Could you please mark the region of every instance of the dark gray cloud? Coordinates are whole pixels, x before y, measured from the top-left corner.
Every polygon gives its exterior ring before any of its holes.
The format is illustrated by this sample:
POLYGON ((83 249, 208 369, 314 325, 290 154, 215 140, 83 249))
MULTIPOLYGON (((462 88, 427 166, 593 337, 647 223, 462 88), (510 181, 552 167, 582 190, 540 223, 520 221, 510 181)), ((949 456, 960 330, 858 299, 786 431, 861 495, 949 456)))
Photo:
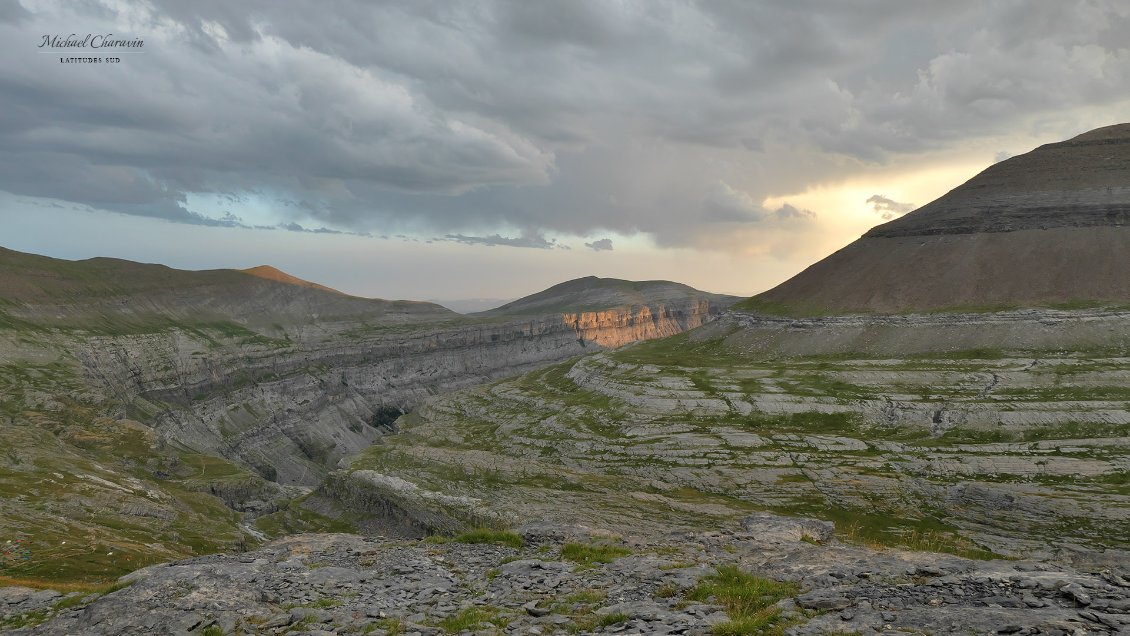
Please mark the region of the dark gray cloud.
POLYGON ((305 227, 300 224, 292 222, 281 223, 271 228, 263 228, 266 229, 281 229, 294 232, 318 234, 349 235, 356 235, 368 237, 373 236, 368 233, 348 232, 325 227, 319 227, 309 228, 305 227))
POLYGON ((972 138, 998 135, 1071 134, 1107 122, 1089 119, 1125 106, 1130 78, 1130 6, 1119 0, 1069 0, 1035 3, 995 0, 936 3, 794 0, 640 3, 491 1, 475 3, 272 0, 127 3, 92 0, 80 3, 15 1, 0 6, 0 93, 0 190, 183 223, 221 225, 236 223, 189 203, 196 194, 228 195, 234 215, 247 218, 239 201, 252 197, 273 203, 273 218, 250 226, 289 224, 330 231, 443 235, 499 245, 552 233, 646 232, 663 245, 695 244, 700 235, 725 231, 724 223, 787 224, 811 220, 812 212, 788 206, 766 211, 761 203, 908 154, 955 148, 972 138), (144 37, 147 47, 115 65, 71 66, 33 47, 42 34, 78 30, 144 37), (497 234, 504 226, 522 231, 519 240, 497 234))
POLYGON ((448 234, 443 237, 444 240, 471 245, 502 246, 542 249, 570 249, 566 246, 557 243, 556 239, 547 239, 539 235, 532 236, 506 237, 495 234, 488 236, 469 236, 458 234, 448 234))
POLYGON ((890 220, 903 215, 911 211, 916 207, 912 204, 899 202, 891 199, 883 195, 875 194, 867 199, 866 203, 870 205, 875 213, 879 214, 884 220, 890 220))
POLYGON ((769 210, 763 207, 749 193, 735 189, 725 182, 719 181, 704 199, 704 220, 711 222, 767 224, 792 223, 801 223, 815 219, 816 215, 811 210, 799 209, 786 203, 774 210, 769 210))
POLYGON ((613 251, 613 241, 609 238, 603 238, 594 241, 584 243, 585 246, 595 251, 613 251))

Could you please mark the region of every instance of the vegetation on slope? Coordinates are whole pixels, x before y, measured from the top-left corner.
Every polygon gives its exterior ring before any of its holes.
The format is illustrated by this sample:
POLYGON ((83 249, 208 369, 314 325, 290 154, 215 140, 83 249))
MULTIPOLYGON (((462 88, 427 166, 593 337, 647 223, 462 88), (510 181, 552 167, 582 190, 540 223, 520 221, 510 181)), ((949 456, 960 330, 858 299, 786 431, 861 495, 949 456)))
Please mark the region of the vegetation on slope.
POLYGON ((125 573, 156 562, 245 546, 248 539, 239 528, 239 516, 211 492, 233 482, 255 482, 261 479, 226 461, 161 445, 148 428, 118 415, 120 406, 90 391, 71 365, 62 361, 42 364, 9 362, 0 366, 0 546, 8 546, 0 565, 0 583, 40 586, 61 581, 96 584, 112 580, 125 573))

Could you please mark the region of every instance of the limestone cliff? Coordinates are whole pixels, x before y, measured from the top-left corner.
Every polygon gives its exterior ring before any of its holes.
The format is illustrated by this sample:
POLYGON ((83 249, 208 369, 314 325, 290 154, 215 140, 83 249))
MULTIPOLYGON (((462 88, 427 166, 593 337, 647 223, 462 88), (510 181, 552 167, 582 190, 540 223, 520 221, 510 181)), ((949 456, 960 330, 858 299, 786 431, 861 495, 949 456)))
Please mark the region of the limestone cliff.
POLYGON ((654 307, 648 306, 631 307, 612 310, 594 311, 562 314, 562 321, 574 330, 582 340, 595 343, 603 347, 615 348, 639 341, 670 336, 698 327, 714 318, 711 301, 706 300, 689 301, 685 306, 660 304, 654 307))

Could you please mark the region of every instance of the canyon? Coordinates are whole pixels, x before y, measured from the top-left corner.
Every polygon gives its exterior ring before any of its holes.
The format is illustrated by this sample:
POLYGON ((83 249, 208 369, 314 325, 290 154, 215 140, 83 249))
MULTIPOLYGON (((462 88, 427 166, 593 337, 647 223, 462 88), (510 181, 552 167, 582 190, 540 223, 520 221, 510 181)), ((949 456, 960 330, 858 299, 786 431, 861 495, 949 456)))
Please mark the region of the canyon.
MULTIPOLYGON (((644 292, 622 302, 614 292, 584 311, 467 317, 428 303, 360 299, 268 269, 191 272, 110 259, 71 262, 6 251, 0 252, 0 381, 2 441, 0 531, 29 547, 37 557, 25 563, 5 563, 5 574, 15 578, 101 578, 123 573, 143 563, 249 545, 267 536, 304 528, 343 527, 298 504, 344 459, 396 429, 396 418, 430 396, 513 375, 614 344, 681 332, 712 320, 735 299, 684 288, 673 296, 668 283, 631 283, 644 292), (664 290, 648 305, 645 297, 653 285, 664 290)), ((589 287, 625 285, 626 281, 595 279, 582 283, 589 287)))

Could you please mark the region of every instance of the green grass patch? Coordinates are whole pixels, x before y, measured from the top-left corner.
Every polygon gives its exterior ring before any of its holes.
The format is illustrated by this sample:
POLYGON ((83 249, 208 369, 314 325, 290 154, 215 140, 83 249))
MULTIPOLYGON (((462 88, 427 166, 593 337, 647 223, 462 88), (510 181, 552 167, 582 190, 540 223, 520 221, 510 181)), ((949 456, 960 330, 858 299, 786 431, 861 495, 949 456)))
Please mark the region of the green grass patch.
POLYGON ((705 577, 687 593, 686 598, 693 601, 706 602, 712 600, 723 607, 727 613, 729 620, 714 626, 713 633, 719 636, 733 636, 757 634, 782 634, 786 626, 775 603, 799 593, 799 587, 796 583, 774 581, 745 572, 734 566, 720 566, 716 574, 705 577))
POLYGON ((568 595, 564 599, 567 604, 595 604, 603 602, 607 598, 607 594, 604 590, 588 589, 583 589, 568 595))
POLYGON ((565 544, 560 551, 563 558, 588 567, 597 563, 610 563, 614 560, 632 554, 631 550, 626 547, 602 544, 586 544, 570 542, 565 544))
POLYGON ((1123 486, 1130 485, 1130 471, 1117 471, 1115 472, 1105 473, 1096 477, 1095 480, 1100 483, 1118 486, 1123 486))
POLYGON ((512 620, 501 608, 490 606, 483 606, 479 607, 469 607, 438 621, 436 625, 446 633, 454 634, 469 630, 475 630, 490 626, 500 629, 505 629, 512 620))
POLYGON ((461 533, 453 538, 454 542, 469 544, 494 544, 503 545, 515 548, 522 548, 525 544, 523 538, 512 531, 495 530, 487 528, 478 528, 461 533))
POLYGON ((598 617, 595 623, 595 627, 600 628, 614 625, 625 622, 631 618, 629 614, 622 612, 612 612, 614 613, 605 614, 598 617))
POLYGON ((16 629, 36 626, 49 619, 49 613, 46 609, 33 611, 4 618, 0 618, 0 628, 7 629, 16 629))
POLYGON ((746 299, 731 306, 733 310, 749 313, 780 317, 802 317, 819 315, 819 312, 805 310, 783 303, 766 299, 758 295, 746 299))
POLYGON ((858 414, 849 412, 833 412, 829 413, 813 411, 775 415, 755 411, 743 418, 739 418, 735 421, 746 428, 766 433, 787 432, 840 434, 855 433, 859 432, 861 418, 858 414))
POLYGON ((587 607, 582 610, 572 615, 573 622, 567 627, 570 634, 590 634, 597 630, 614 625, 625 622, 632 617, 624 612, 617 612, 601 615, 593 613, 591 607, 587 607))
POLYGON ((1059 386, 1004 388, 993 391, 997 396, 1022 398, 1026 400, 1051 401, 1130 401, 1130 387, 1124 386, 1097 386, 1059 386))
POLYGON ((960 350, 939 352, 928 352, 905 355, 905 359, 918 360, 998 360, 1006 357, 1005 351, 995 348, 985 348, 983 347, 960 350))
POLYGON ((57 612, 79 606, 85 604, 89 598, 89 595, 81 594, 75 594, 64 597, 55 603, 52 608, 53 612, 57 612))
POLYGON ((1022 432, 1023 441, 1036 441, 1052 439, 1080 439, 1114 437, 1130 436, 1130 425, 1124 424, 1097 422, 1071 422, 1058 425, 1033 427, 1022 432))
POLYGON ((625 363, 655 365, 668 368, 675 367, 687 367, 712 368, 749 363, 749 357, 740 355, 729 349, 721 338, 705 340, 692 340, 688 331, 671 337, 642 342, 608 354, 614 360, 625 363))
POLYGON ((955 529, 929 516, 924 516, 918 519, 894 519, 889 515, 836 508, 821 510, 820 515, 835 522, 837 535, 844 541, 876 547, 893 547, 917 551, 947 553, 971 559, 989 560, 1002 558, 1002 556, 984 548, 958 533, 955 529))

